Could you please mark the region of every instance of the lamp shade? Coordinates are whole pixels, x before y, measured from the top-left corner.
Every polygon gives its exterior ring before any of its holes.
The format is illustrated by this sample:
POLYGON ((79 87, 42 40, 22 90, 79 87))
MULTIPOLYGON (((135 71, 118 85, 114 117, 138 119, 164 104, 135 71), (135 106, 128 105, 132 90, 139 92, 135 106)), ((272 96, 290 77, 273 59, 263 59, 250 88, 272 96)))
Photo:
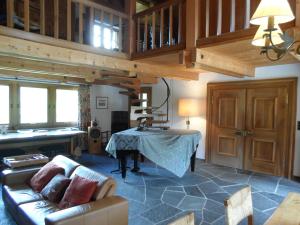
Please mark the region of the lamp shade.
MULTIPOLYGON (((260 46, 262 47, 266 45, 266 37, 264 37, 264 35, 270 33, 265 31, 267 28, 267 22, 265 25, 261 25, 258 30, 253 40, 252 41, 252 45, 256 46, 260 46)), ((272 34, 272 41, 274 45, 278 45, 284 42, 280 35, 284 34, 278 25, 276 25, 273 27, 277 29, 276 31, 272 31, 271 36, 272 34)))
POLYGON ((294 20, 295 18, 288 0, 262 0, 259 5, 252 18, 250 21, 251 24, 257 25, 261 25, 267 22, 269 17, 274 17, 274 23, 277 24, 285 23, 294 20))
POLYGON ((200 102, 196 99, 189 98, 185 98, 183 99, 179 99, 178 112, 179 116, 183 116, 187 117, 198 116, 200 115, 200 102))

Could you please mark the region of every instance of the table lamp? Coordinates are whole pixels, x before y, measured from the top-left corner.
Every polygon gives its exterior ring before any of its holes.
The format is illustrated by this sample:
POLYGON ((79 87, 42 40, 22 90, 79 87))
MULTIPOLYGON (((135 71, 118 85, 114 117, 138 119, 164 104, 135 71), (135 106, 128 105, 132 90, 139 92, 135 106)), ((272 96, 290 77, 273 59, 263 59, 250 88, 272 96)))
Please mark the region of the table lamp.
POLYGON ((179 116, 181 116, 186 117, 186 121, 187 129, 189 129, 190 123, 190 122, 189 118, 195 116, 199 116, 200 114, 200 103, 198 99, 188 98, 181 98, 183 99, 179 99, 178 112, 179 116))

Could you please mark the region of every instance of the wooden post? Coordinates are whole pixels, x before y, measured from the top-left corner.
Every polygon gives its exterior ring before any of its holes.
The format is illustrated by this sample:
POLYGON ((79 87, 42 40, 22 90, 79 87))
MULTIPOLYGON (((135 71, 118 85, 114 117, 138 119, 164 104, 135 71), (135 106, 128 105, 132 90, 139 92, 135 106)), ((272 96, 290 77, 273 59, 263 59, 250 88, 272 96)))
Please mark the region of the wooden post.
POLYGON ((79 4, 79 43, 82 44, 83 44, 83 4, 81 1, 79 4))
POLYGON ((137 20, 137 41, 136 45, 137 47, 137 51, 140 52, 141 51, 140 44, 140 39, 141 41, 140 34, 140 17, 138 17, 137 20))
POLYGON ((7 26, 12 28, 13 27, 14 27, 13 17, 14 15, 14 0, 7 0, 6 5, 7 3, 6 7, 7 5, 7 26))
POLYGON ((30 11, 29 6, 30 8, 29 4, 30 4, 29 0, 24 0, 24 30, 27 32, 31 31, 30 30, 30 11))
POLYGON ((178 8, 179 12, 178 13, 178 44, 180 44, 182 40, 182 19, 183 21, 182 12, 182 3, 179 3, 178 8))
POLYGON ((58 39, 59 37, 59 0, 54 0, 54 38, 58 39))
POLYGON ((143 47, 143 51, 146 51, 148 48, 148 15, 146 15, 144 19, 145 20, 144 25, 144 40, 145 50, 143 47))
POLYGON ((125 1, 126 5, 126 9, 127 13, 129 16, 128 24, 129 26, 129 35, 127 44, 128 46, 129 54, 131 55, 137 51, 138 49, 139 41, 137 41, 137 38, 139 31, 136 26, 136 22, 138 22, 138 20, 134 20, 133 17, 135 15, 136 11, 136 0, 127 0, 125 1))
POLYGON ((173 45, 172 41, 173 43, 173 7, 174 6, 170 5, 169 10, 169 46, 172 46, 173 45))
POLYGON ((156 15, 155 10, 152 14, 152 49, 155 49, 156 47, 156 15))
POLYGON ((119 17, 119 34, 118 38, 119 52, 122 52, 123 50, 123 22, 122 17, 119 17))
POLYGON ((193 49, 196 47, 196 43, 198 36, 198 32, 199 24, 198 26, 199 20, 199 11, 198 13, 199 8, 198 3, 199 5, 199 0, 188 0, 190 1, 186 1, 186 44, 186 48, 189 50, 193 49))
POLYGON ((40 33, 41 35, 45 35, 45 0, 40 0, 40 33))
POLYGON ((164 10, 165 9, 161 8, 160 13, 161 13, 160 18, 160 47, 162 48, 164 44, 164 10))
POLYGON ((90 45, 93 46, 94 36, 94 8, 92 7, 90 7, 90 23, 89 21, 90 29, 89 27, 90 31, 90 45))
POLYGON ((72 29, 71 22, 72 10, 71 8, 72 2, 71 0, 67 0, 67 40, 70 41, 71 41, 72 37, 72 29))

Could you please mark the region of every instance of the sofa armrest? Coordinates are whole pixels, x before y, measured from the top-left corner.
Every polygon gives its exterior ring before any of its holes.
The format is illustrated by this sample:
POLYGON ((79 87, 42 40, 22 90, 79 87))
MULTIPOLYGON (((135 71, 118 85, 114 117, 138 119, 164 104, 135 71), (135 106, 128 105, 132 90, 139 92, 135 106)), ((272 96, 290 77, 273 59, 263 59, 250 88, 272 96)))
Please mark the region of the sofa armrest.
POLYGON ((117 196, 110 196, 93 202, 78 206, 73 207, 52 213, 46 216, 45 221, 45 225, 128 225, 128 202, 124 198, 117 196))
POLYGON ((14 185, 23 184, 27 182, 31 177, 39 171, 41 167, 33 167, 35 168, 20 169, 16 170, 8 169, 2 171, 2 184, 5 185, 10 186, 14 185))

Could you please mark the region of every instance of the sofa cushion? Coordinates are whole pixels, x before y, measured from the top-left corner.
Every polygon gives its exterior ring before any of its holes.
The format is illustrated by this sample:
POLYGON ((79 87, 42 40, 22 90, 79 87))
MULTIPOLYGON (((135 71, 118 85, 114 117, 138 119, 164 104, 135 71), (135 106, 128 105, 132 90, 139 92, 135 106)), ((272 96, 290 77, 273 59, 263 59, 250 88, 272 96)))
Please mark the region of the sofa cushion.
POLYGON ((73 178, 77 175, 88 179, 91 180, 97 181, 98 182, 96 190, 92 197, 92 200, 96 200, 113 195, 115 192, 116 187, 116 183, 115 180, 102 174, 96 172, 83 166, 78 166, 80 167, 77 167, 71 176, 71 178, 73 178))
POLYGON ((4 185, 3 188, 3 196, 5 196, 8 202, 13 204, 11 205, 19 205, 25 203, 31 202, 44 199, 43 198, 42 195, 38 193, 33 191, 28 185, 24 184, 21 185, 9 186, 4 185))
POLYGON ((56 204, 49 202, 51 201, 44 200, 40 200, 42 201, 39 201, 28 203, 23 204, 19 206, 19 213, 21 214, 21 218, 23 218, 23 224, 27 224, 44 225, 45 223, 45 217, 48 215, 57 211, 59 211, 59 209, 56 204))
POLYGON ((64 169, 61 167, 52 162, 49 162, 44 166, 32 177, 30 181, 30 185, 34 191, 40 192, 48 183, 53 177, 60 173, 64 173, 64 169))
POLYGON ((61 200, 67 188, 71 181, 72 180, 68 178, 63 175, 59 174, 55 176, 54 176, 49 183, 45 186, 41 192, 42 196, 52 202, 57 203, 61 200))
POLYGON ((73 172, 80 164, 64 156, 60 155, 54 157, 51 162, 55 163, 55 164, 64 169, 65 173, 64 173, 66 177, 70 177, 73 172))
POLYGON ((59 204, 59 208, 63 209, 83 204, 87 203, 91 200, 92 196, 96 189, 97 185, 98 182, 96 181, 89 180, 85 178, 76 175, 72 180, 63 197, 63 198, 59 204))

